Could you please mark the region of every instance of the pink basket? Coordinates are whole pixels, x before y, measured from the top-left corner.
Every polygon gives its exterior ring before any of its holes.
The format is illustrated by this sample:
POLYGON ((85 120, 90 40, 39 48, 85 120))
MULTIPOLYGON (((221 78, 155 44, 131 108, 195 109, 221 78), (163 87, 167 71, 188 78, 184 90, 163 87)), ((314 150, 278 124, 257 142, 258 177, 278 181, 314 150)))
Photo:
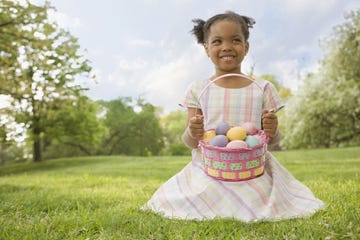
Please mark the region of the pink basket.
POLYGON ((252 148, 247 148, 231 149, 224 147, 218 147, 209 145, 203 141, 199 141, 200 144, 205 173, 210 176, 217 179, 227 181, 240 181, 247 180, 263 175, 265 164, 265 154, 267 151, 268 136, 260 129, 260 144, 252 148))
MULTIPOLYGON (((220 180, 229 181, 242 181, 251 179, 263 175, 265 164, 265 154, 267 151, 267 143, 269 138, 263 130, 259 130, 260 142, 257 146, 250 148, 246 148, 232 149, 224 147, 218 147, 209 145, 203 141, 199 141, 202 154, 202 158, 204 165, 204 170, 207 175, 220 180)), ((199 99, 210 85, 219 79, 230 76, 240 76, 248 79, 252 81, 260 88, 261 88, 253 79, 241 74, 225 74, 209 82, 200 93, 198 99, 199 99)))

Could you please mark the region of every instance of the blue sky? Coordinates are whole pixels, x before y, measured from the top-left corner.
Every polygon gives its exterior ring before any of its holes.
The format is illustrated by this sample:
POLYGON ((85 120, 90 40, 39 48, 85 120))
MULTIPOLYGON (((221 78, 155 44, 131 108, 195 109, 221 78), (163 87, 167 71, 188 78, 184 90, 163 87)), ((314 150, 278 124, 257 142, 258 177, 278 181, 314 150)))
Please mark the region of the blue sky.
MULTIPOLYGON (((177 104, 182 98, 189 83, 197 79, 203 79, 213 75, 213 68, 202 47, 196 43, 195 39, 189 32, 192 27, 191 19, 198 18, 207 19, 215 14, 229 10, 252 17, 257 21, 250 33, 250 50, 242 68, 245 73, 253 66, 256 74, 274 74, 281 83, 295 91, 301 84, 299 77, 309 72, 316 71, 318 62, 322 59, 322 52, 318 42, 331 34, 333 26, 344 22, 344 13, 350 10, 360 9, 360 0, 271 0, 267 1, 255 0, 224 0, 220 1, 210 0, 135 0, 131 1, 113 0, 50 0, 50 3, 58 10, 50 16, 62 26, 77 37, 82 48, 87 50, 87 56, 97 77, 97 83, 90 82, 86 85, 91 88, 88 94, 92 99, 109 100, 127 96, 143 98, 154 105, 163 107, 166 112, 179 109, 177 104)), ((41 3, 43 0, 30 0, 34 3, 41 3)))

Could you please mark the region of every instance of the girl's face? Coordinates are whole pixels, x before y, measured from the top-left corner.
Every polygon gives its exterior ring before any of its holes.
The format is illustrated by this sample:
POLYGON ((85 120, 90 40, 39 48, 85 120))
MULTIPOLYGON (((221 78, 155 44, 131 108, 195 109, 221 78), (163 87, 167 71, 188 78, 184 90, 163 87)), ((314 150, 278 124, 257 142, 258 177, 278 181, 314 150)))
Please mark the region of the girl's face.
POLYGON ((207 53, 210 58, 214 64, 216 71, 216 75, 221 75, 227 73, 241 73, 241 64, 249 48, 249 43, 246 41, 242 32, 240 24, 234 21, 228 20, 221 20, 211 25, 209 35, 207 40, 204 46, 207 53))

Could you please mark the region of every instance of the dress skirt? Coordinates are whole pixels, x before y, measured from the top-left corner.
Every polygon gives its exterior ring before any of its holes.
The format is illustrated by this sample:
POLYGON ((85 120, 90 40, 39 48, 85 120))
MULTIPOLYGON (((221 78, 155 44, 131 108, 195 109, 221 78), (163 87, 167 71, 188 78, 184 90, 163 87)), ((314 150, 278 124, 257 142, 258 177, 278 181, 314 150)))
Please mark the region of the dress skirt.
POLYGON ((204 220, 218 218, 229 218, 249 222, 263 220, 270 220, 272 221, 307 216, 313 214, 320 209, 324 207, 324 203, 315 197, 309 188, 294 178, 292 174, 283 167, 270 152, 266 153, 264 174, 256 178, 250 180, 233 182, 217 180, 207 175, 204 171, 201 157, 201 153, 199 149, 192 150, 192 161, 188 164, 179 172, 162 185, 153 195, 151 199, 141 208, 144 210, 150 210, 169 218, 189 220, 204 220))

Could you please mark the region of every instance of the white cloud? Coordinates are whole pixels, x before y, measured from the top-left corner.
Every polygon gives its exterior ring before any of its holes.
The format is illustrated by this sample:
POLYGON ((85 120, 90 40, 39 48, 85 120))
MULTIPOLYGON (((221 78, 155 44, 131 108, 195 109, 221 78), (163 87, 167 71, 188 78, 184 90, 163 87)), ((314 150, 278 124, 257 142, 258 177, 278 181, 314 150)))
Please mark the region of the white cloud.
POLYGON ((294 13, 300 14, 307 13, 315 11, 320 12, 326 12, 335 6, 340 2, 336 0, 319 0, 315 1, 311 0, 289 0, 283 1, 284 0, 280 1, 288 10, 294 13))
POLYGON ((275 74, 285 87, 290 88, 293 92, 297 91, 299 86, 302 84, 302 80, 307 74, 312 72, 313 73, 317 71, 319 66, 318 62, 313 62, 309 63, 305 66, 301 66, 300 60, 296 59, 283 59, 285 60, 281 60, 275 61, 272 65, 272 69, 274 74, 275 74))
POLYGON ((158 66, 146 73, 142 88, 146 90, 149 101, 153 102, 154 104, 163 106, 165 110, 176 109, 184 96, 186 88, 190 83, 198 78, 204 78, 209 77, 211 73, 204 74, 206 71, 204 61, 208 60, 204 57, 205 53, 199 48, 193 45, 187 52, 170 62, 158 66))
POLYGON ((120 97, 130 96, 134 98, 140 97, 144 98, 152 104, 158 106, 162 106, 167 113, 178 108, 178 104, 182 99, 189 84, 196 79, 208 77, 212 74, 207 68, 207 59, 201 47, 192 45, 187 51, 167 62, 161 62, 154 60, 150 62, 140 58, 133 60, 122 58, 117 59, 116 68, 104 79, 100 80, 103 84, 108 86, 107 95, 112 99, 120 97))
POLYGON ((152 41, 144 39, 132 39, 128 41, 128 44, 132 46, 146 47, 150 47, 154 45, 154 43, 152 41))
POLYGON ((49 11, 49 19, 58 23, 61 28, 68 29, 76 29, 82 27, 82 25, 81 21, 79 17, 71 17, 67 15, 64 13, 56 11, 49 11))
POLYGON ((149 64, 148 62, 141 58, 137 58, 134 60, 128 61, 125 57, 121 56, 120 57, 116 57, 118 58, 116 64, 119 70, 122 71, 130 71, 128 72, 135 71, 140 71, 148 66, 149 64))

